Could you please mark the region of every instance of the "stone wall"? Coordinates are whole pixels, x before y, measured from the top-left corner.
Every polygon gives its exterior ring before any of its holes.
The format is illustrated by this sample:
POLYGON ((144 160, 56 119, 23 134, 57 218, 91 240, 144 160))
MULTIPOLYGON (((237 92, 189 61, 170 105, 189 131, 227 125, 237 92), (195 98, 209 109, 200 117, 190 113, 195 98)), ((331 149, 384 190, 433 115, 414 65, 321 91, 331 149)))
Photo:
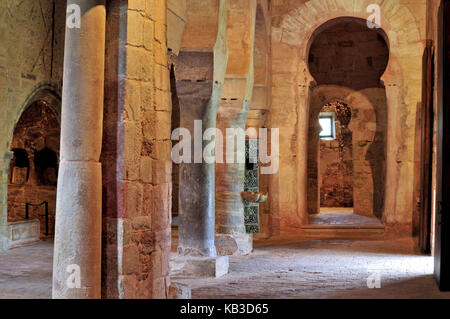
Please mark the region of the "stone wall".
POLYGON ((104 141, 101 160, 103 168, 103 269, 102 296, 108 298, 166 298, 170 284, 168 274, 169 268, 171 208, 171 161, 170 157, 171 143, 171 108, 169 86, 169 71, 167 63, 166 24, 166 1, 138 0, 117 0, 108 2, 107 11, 107 43, 105 87, 104 141))
MULTIPOLYGON (((356 213, 371 216, 373 211, 374 190, 367 185, 374 185, 374 177, 371 167, 385 162, 384 144, 379 148, 375 147, 373 137, 365 133, 378 129, 383 138, 385 134, 383 130, 386 126, 386 108, 381 104, 374 103, 366 110, 361 109, 361 105, 353 103, 354 110, 344 111, 346 104, 333 101, 322 108, 340 112, 336 113, 337 118, 341 118, 342 131, 339 126, 336 133, 340 133, 337 140, 328 143, 322 141, 317 149, 318 131, 317 120, 320 105, 315 104, 310 106, 309 128, 308 175, 308 213, 319 213, 319 202, 324 206, 353 206, 353 199, 356 200, 356 213), (358 138, 355 144, 355 154, 353 154, 353 132, 347 127, 351 123, 354 130, 355 138, 365 136, 366 140, 358 138), (371 165, 365 165, 365 161, 369 156, 378 159, 371 165), (365 145, 372 145, 372 151, 366 154, 365 145), (344 113, 349 113, 350 118, 345 118, 344 113), (353 196, 353 188, 358 196, 353 196), (334 156, 336 150, 340 157, 334 156), (355 118, 352 123, 351 114, 355 118), (318 161, 319 156, 322 161, 318 161)), ((320 90, 320 85, 337 84, 336 92, 332 92, 332 85, 326 89, 329 98, 343 95, 337 91, 344 87, 358 90, 381 87, 380 77, 386 68, 389 55, 384 33, 379 30, 367 28, 366 21, 354 18, 343 18, 329 21, 317 29, 309 51, 308 66, 318 87, 313 90, 320 90)), ((377 98, 366 91, 367 97, 371 100, 377 98)), ((378 183, 378 188, 383 190, 385 186, 378 183)), ((377 207, 376 211, 383 210, 381 199, 381 207, 377 207)))
POLYGON ((354 19, 350 18, 346 19, 340 19, 328 22, 325 27, 321 27, 315 31, 315 37, 310 49, 308 60, 309 70, 317 84, 332 84, 350 87, 356 89, 380 86, 380 79, 386 68, 389 57, 389 50, 384 38, 376 29, 369 29, 366 24, 365 20, 354 19))
POLYGON ((321 112, 331 112, 335 113, 335 139, 332 140, 320 139, 319 152, 319 174, 320 204, 321 207, 353 207, 353 156, 352 133, 348 128, 351 118, 351 111, 348 106, 342 103, 330 103, 322 108, 321 112))
MULTIPOLYGON (((272 228, 279 229, 282 236, 296 233, 302 225, 308 223, 307 178, 307 157, 308 129, 309 107, 314 79, 311 75, 308 65, 309 49, 317 29, 325 23, 339 17, 355 17, 366 20, 369 15, 365 8, 374 1, 366 0, 349 1, 339 0, 330 2, 323 0, 297 1, 284 1, 274 0, 272 4, 273 16, 272 25, 272 104, 269 117, 271 127, 280 127, 280 172, 271 178, 271 200, 272 228)), ((380 78, 386 90, 385 98, 387 102, 386 171, 386 179, 379 181, 386 184, 384 199, 383 220, 389 225, 402 228, 406 231, 411 230, 413 208, 415 204, 414 191, 414 159, 417 104, 421 102, 421 62, 425 39, 426 1, 388 0, 380 3, 382 21, 381 28, 386 35, 389 46, 389 60, 387 69, 380 78)))
MULTIPOLYGON (((375 216, 381 219, 383 215, 385 191, 386 167, 386 136, 387 132, 386 101, 386 94, 384 88, 373 88, 356 91, 345 87, 326 85, 321 85, 314 89, 311 96, 311 118, 317 118, 321 109, 331 100, 345 101, 351 111, 351 119, 348 124, 348 132, 351 136, 351 157, 347 153, 345 160, 351 160, 352 184, 354 213, 369 216, 375 216)), ((308 181, 310 188, 308 192, 308 204, 312 213, 318 212, 320 190, 313 186, 320 183, 317 166, 319 155, 317 148, 318 144, 318 130, 312 129, 310 135, 312 136, 308 148, 309 157, 308 170, 309 174, 308 181)))
MULTIPOLYGON (((54 234, 54 228, 57 178, 60 131, 59 119, 55 113, 45 101, 37 101, 25 110, 16 126, 10 150, 16 150, 10 165, 10 173, 8 179, 8 221, 17 221, 25 219, 25 203, 39 204, 47 200, 49 211, 49 233, 54 234), (26 152, 21 154, 17 151, 26 152)), ((45 232, 45 206, 29 207, 29 218, 40 220, 41 237, 45 232)))
POLYGON ((0 48, 0 135, 2 139, 0 143, 0 201, 0 250, 3 246, 2 241, 2 232, 5 228, 7 217, 7 178, 9 174, 10 151, 14 128, 22 113, 31 104, 38 99, 51 100, 57 109, 58 107, 62 76, 66 3, 62 1, 51 0, 39 1, 26 0, 19 3, 15 1, 0 1, 0 40, 2 44, 0 48))

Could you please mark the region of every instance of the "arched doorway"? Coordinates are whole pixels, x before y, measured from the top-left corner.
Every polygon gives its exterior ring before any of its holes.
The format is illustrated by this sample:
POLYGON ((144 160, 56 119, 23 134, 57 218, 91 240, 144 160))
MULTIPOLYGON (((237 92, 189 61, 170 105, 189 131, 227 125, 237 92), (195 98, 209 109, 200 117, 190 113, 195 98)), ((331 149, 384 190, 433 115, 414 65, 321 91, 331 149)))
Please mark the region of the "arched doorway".
POLYGON ((56 203, 56 193, 59 155, 60 133, 60 120, 56 107, 44 99, 38 99, 33 102, 25 109, 16 125, 10 148, 14 155, 11 161, 8 179, 8 222, 23 235, 14 238, 12 245, 16 246, 36 240, 43 239, 51 239, 54 233, 54 226, 56 203))
POLYGON ((353 208, 353 156, 352 133, 349 127, 351 119, 351 110, 345 102, 334 101, 325 105, 320 111, 318 118, 319 127, 320 131, 318 135, 319 145, 318 165, 319 195, 320 207, 335 208, 335 207, 346 208, 353 208))
POLYGON ((317 29, 311 40, 308 62, 310 72, 315 80, 309 110, 308 154, 308 210, 311 223, 333 224, 342 222, 346 224, 367 223, 381 225, 385 192, 387 109, 386 94, 384 86, 380 79, 387 66, 389 58, 389 49, 384 32, 380 29, 371 29, 367 27, 366 21, 358 18, 343 17, 329 21, 317 29), (319 213, 332 211, 331 219, 319 213), (321 134, 320 122, 327 126, 321 134))

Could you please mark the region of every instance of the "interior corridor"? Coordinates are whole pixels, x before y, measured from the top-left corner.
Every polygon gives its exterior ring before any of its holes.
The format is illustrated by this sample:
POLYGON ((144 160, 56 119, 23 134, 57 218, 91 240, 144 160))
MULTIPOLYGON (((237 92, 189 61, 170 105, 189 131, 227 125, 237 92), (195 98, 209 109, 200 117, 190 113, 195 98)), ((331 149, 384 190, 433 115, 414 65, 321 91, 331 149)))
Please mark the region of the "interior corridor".
POLYGON ((321 207, 319 214, 313 215, 310 216, 310 225, 338 226, 359 227, 382 227, 382 222, 374 217, 370 217, 358 215, 354 213, 352 208, 337 207, 335 208, 321 207))
POLYGON ((0 7, 0 128, 0 298, 106 299, 270 298, 450 298, 450 169, 444 164, 450 161, 450 36, 450 0, 171 0, 73 0, 7 1, 0 7))
POLYGON ((172 277, 173 282, 184 284, 192 288, 192 299, 215 298, 303 298, 343 298, 347 299, 358 298, 419 298, 450 298, 450 293, 439 292, 433 278, 433 257, 418 255, 411 239, 398 239, 394 240, 321 240, 279 241, 275 240, 256 242, 252 254, 245 256, 230 256, 230 273, 222 278, 186 279, 172 277), (374 279, 379 274, 381 288, 368 289, 367 278, 372 275, 374 279))
MULTIPOLYGON (((439 292, 433 278, 433 258, 429 256, 417 255, 411 239, 402 240, 332 240, 272 241, 256 242, 253 253, 246 256, 230 256, 230 273, 222 278, 185 279, 172 277, 173 282, 184 284, 192 288, 192 298, 364 298, 450 298, 450 293, 439 292), (379 273, 381 288, 368 289, 366 280, 371 274, 375 280, 379 273)), ((39 242, 10 250, 0 260, 0 299, 25 298, 51 298, 51 283, 53 243, 46 241, 39 242)))

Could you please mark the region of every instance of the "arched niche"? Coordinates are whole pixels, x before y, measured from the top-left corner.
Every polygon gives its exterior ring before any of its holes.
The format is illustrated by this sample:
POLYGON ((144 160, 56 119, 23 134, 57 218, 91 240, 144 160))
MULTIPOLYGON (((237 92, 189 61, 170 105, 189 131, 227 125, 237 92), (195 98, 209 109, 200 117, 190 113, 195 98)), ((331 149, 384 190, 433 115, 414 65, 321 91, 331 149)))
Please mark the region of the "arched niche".
POLYGON ((353 17, 339 17, 326 22, 315 30, 308 43, 308 55, 306 58, 308 62, 308 68, 317 85, 327 84, 328 85, 338 85, 352 88, 356 90, 373 87, 382 87, 383 84, 380 79, 384 73, 388 65, 389 57, 389 42, 386 33, 380 28, 368 28, 366 20, 353 17))
MULTIPOLYGON (((37 90, 27 99, 28 105, 22 108, 22 113, 15 124, 9 148, 13 155, 9 167, 9 175, 7 187, 7 208, 5 212, 7 221, 11 224, 18 222, 22 224, 26 217, 26 204, 40 204, 48 201, 49 221, 49 229, 53 229, 56 201, 56 189, 59 157, 60 139, 60 98, 49 89, 37 90)), ((45 236, 45 205, 38 207, 28 206, 28 219, 32 222, 39 219, 41 236, 45 236)))
POLYGON ((354 212, 359 215, 382 218, 384 208, 385 194, 386 162, 387 120, 386 101, 386 95, 383 88, 369 88, 361 90, 356 90, 346 87, 331 85, 322 85, 314 88, 311 93, 310 110, 310 120, 308 137, 308 203, 309 213, 318 213, 320 209, 319 193, 318 156, 318 132, 316 120, 324 106, 336 101, 345 102, 351 110, 351 120, 348 124, 348 129, 351 133, 352 145, 353 195, 354 212))

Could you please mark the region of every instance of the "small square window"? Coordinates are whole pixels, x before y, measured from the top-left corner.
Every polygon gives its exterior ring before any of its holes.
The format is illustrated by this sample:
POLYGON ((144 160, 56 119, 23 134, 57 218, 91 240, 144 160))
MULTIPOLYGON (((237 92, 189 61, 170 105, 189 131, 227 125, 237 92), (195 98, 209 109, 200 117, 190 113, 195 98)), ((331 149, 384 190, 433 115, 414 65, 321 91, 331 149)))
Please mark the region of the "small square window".
POLYGON ((319 134, 320 139, 329 140, 335 139, 336 138, 335 133, 335 117, 333 112, 321 112, 319 116, 319 123, 321 130, 319 134))

